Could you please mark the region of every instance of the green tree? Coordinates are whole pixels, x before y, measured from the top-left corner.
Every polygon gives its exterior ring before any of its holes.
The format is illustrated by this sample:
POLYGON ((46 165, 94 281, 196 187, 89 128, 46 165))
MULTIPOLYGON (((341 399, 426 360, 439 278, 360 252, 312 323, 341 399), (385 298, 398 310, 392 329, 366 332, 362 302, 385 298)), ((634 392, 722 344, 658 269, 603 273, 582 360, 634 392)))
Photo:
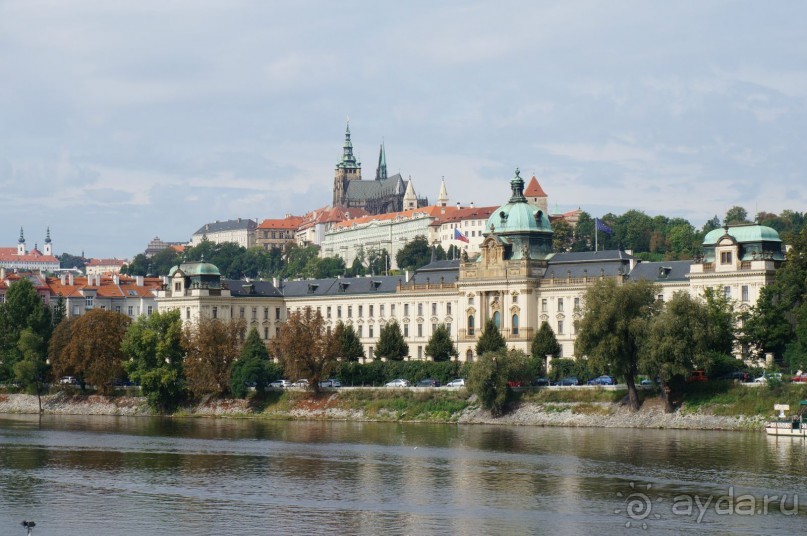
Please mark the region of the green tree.
POLYGON ((159 411, 171 411, 180 403, 184 396, 183 381, 183 365, 184 351, 182 347, 182 323, 178 309, 162 313, 157 312, 149 316, 140 316, 128 329, 121 345, 125 358, 124 367, 129 379, 140 385, 142 394, 146 397, 150 406, 159 411))
POLYGON ((492 319, 488 319, 485 324, 483 331, 476 345, 475 349, 478 356, 482 356, 484 353, 497 351, 506 348, 506 344, 504 339, 496 325, 492 319))
POLYGON ((807 370, 807 303, 803 303, 795 312, 796 324, 793 339, 786 344, 783 357, 788 367, 790 372, 803 371, 807 370))
POLYGON ((396 255, 396 259, 398 267, 403 270, 416 270, 424 266, 430 262, 432 254, 431 249, 425 236, 416 236, 413 240, 409 241, 396 255))
POLYGON ((650 321, 647 337, 643 341, 640 363, 640 370, 650 376, 659 378, 661 396, 665 404, 665 411, 669 413, 673 412, 676 389, 684 378, 694 369, 708 369, 715 349, 711 346, 714 338, 710 332, 709 317, 709 306, 685 292, 676 292, 671 299, 664 304, 662 311, 650 321), (674 381, 677 376, 679 381, 674 381))
POLYGON ((64 329, 68 332, 54 338, 59 342, 50 346, 49 351, 55 376, 58 377, 69 374, 76 376, 83 384, 91 384, 100 394, 111 394, 114 390, 114 380, 122 377, 124 356, 122 349, 122 343, 131 319, 122 314, 99 309, 94 309, 70 322, 62 321, 56 331, 64 329))
POLYGON ((230 389, 233 395, 239 398, 246 397, 249 384, 254 385, 256 393, 262 393, 274 378, 270 378, 268 349, 259 336, 257 329, 253 327, 249 332, 238 359, 232 366, 230 382, 230 389))
POLYGON ((554 332, 547 322, 543 321, 534 336, 531 345, 531 354, 534 359, 544 362, 548 354, 555 358, 559 357, 561 352, 561 347, 557 340, 554 332))
POLYGON ((564 252, 571 251, 574 244, 574 229, 565 219, 558 219, 552 222, 553 238, 553 250, 556 252, 564 252))
POLYGON ((0 381, 5 381, 14 377, 13 367, 23 357, 18 345, 21 334, 26 329, 30 329, 43 340, 46 346, 51 334, 51 311, 43 302, 30 280, 26 278, 21 278, 10 285, 5 296, 5 302, 0 305, 0 381))
POLYGON ((37 396, 40 414, 42 412, 41 395, 44 386, 47 370, 47 366, 45 357, 47 348, 43 338, 31 328, 25 328, 20 335, 18 342, 18 347, 22 355, 22 359, 16 362, 13 367, 15 379, 24 390, 35 393, 37 396))
POLYGON ((336 368, 340 351, 339 342, 334 332, 327 329, 324 319, 319 311, 313 311, 309 306, 301 311, 295 311, 281 327, 277 337, 272 342, 273 355, 277 356, 285 373, 295 378, 306 378, 309 382, 309 388, 313 389, 315 395, 320 395, 320 381, 325 378, 336 368))
POLYGON ((399 324, 394 320, 389 322, 381 328, 378 343, 376 349, 376 358, 384 358, 394 361, 400 361, 408 354, 409 349, 403 337, 399 324))
POLYGON ((593 366, 602 369, 615 370, 620 377, 625 378, 628 391, 629 405, 634 411, 639 409, 639 401, 635 381, 638 371, 641 343, 647 334, 649 322, 657 312, 658 307, 656 301, 657 287, 649 282, 643 281, 619 284, 613 279, 604 279, 597 282, 586 291, 584 299, 583 317, 578 326, 578 334, 575 344, 575 352, 578 357, 587 356, 593 366))
POLYGON ((384 247, 380 250, 371 249, 367 255, 367 266, 366 273, 379 275, 387 273, 389 268, 390 258, 388 252, 384 247))
POLYGON ((244 319, 233 319, 229 321, 207 318, 201 318, 198 322, 185 328, 182 339, 182 347, 186 354, 183 364, 183 370, 188 390, 196 397, 206 395, 223 396, 229 392, 230 368, 239 356, 245 329, 244 319))
POLYGON ((167 275, 172 267, 182 262, 182 254, 171 248, 167 248, 158 252, 150 258, 143 253, 135 255, 131 262, 123 266, 121 270, 123 274, 134 276, 138 275, 142 276, 151 275, 167 275))
POLYGON ((724 219, 725 224, 730 225, 734 225, 738 224, 749 223, 747 217, 748 216, 747 211, 743 207, 737 206, 732 206, 727 212, 724 219))
POLYGON ((360 340, 353 326, 344 324, 340 320, 335 329, 335 336, 339 342, 340 356, 344 361, 357 361, 361 358, 365 358, 365 353, 360 340))
POLYGON ((70 254, 65 252, 58 256, 60 263, 60 268, 65 269, 73 269, 84 270, 86 264, 86 260, 83 255, 79 256, 70 254))
POLYGON ((495 416, 500 415, 504 410, 508 397, 509 389, 508 384, 509 380, 523 381, 527 379, 528 357, 522 350, 508 350, 504 347, 481 354, 478 360, 471 364, 468 379, 468 390, 479 398, 481 404, 495 416))
POLYGON ((447 328, 445 324, 439 324, 433 333, 425 349, 426 355, 432 357, 434 361, 446 361, 458 356, 458 352, 447 328))
POLYGON ((582 211, 579 216, 578 221, 574 228, 574 240, 572 246, 572 251, 578 252, 594 250, 594 233, 595 223, 593 218, 586 212, 582 211))
POLYGON ((705 235, 709 232, 713 230, 721 228, 721 219, 716 215, 711 219, 706 221, 702 229, 702 234, 705 235))

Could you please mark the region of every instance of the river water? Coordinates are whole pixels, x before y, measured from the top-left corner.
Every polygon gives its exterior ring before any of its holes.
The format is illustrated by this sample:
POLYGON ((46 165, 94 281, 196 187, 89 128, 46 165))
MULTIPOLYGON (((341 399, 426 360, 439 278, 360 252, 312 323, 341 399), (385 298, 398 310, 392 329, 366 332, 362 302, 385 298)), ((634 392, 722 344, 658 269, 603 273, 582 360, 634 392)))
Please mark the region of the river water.
POLYGON ((762 433, 411 424, 57 416, 0 416, 0 535, 25 534, 21 520, 35 520, 34 535, 100 535, 407 534, 795 534, 807 528, 807 445, 801 440, 768 438, 762 433))

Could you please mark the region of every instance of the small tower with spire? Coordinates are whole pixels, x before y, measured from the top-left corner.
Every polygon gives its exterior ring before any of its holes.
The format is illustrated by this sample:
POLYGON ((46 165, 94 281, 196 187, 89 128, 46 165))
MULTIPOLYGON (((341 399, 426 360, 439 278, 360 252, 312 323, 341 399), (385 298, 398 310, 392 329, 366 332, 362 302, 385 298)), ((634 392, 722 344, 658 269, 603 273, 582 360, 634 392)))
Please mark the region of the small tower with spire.
POLYGON ((46 236, 44 243, 43 250, 43 254, 46 255, 53 255, 52 250, 52 242, 51 240, 49 227, 47 227, 46 236))
POLYGON ((443 176, 437 200, 438 200, 438 206, 444 208, 448 206, 449 198, 448 196, 444 178, 443 176))
POLYGON ((18 240, 17 253, 17 255, 25 255, 26 253, 26 248, 24 235, 23 230, 21 226, 20 232, 20 236, 18 240))
POLYGON ((387 170, 387 166, 385 152, 385 146, 382 140, 380 147, 378 165, 375 180, 386 180, 388 177, 387 170))
POLYGON ((405 193, 403 199, 403 210, 409 210, 418 208, 418 201, 413 187, 413 183, 411 177, 408 179, 405 193))
POLYGON ((544 213, 548 213, 548 197, 540 185, 536 177, 533 175, 524 193, 524 195, 530 203, 544 211, 544 213))

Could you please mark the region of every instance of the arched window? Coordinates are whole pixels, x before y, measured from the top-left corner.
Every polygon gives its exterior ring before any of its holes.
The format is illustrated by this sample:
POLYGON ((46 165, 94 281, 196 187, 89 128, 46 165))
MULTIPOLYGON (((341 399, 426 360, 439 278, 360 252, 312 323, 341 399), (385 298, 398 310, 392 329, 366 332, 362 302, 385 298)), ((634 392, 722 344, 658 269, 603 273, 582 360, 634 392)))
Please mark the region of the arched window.
POLYGON ((466 361, 469 362, 473 362, 474 357, 473 355, 473 351, 474 350, 468 349, 466 353, 466 361))
POLYGON ((501 315, 499 311, 495 311, 493 315, 493 321, 497 329, 501 329, 501 315))
POLYGON ((514 314, 512 317, 512 335, 517 336, 519 332, 519 319, 518 314, 514 314))
POLYGON ((474 318, 473 314, 468 316, 467 328, 468 334, 469 336, 473 336, 475 332, 475 327, 474 318))

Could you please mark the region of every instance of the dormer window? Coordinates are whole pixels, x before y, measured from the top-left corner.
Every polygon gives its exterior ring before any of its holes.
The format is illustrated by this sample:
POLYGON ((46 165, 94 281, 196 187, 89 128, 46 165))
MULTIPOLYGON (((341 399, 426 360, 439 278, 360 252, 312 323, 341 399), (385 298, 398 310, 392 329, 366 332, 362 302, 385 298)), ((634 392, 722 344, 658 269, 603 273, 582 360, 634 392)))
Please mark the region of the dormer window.
POLYGON ((725 251, 720 253, 720 261, 721 265, 728 265, 732 264, 732 260, 733 256, 731 251, 725 251))

